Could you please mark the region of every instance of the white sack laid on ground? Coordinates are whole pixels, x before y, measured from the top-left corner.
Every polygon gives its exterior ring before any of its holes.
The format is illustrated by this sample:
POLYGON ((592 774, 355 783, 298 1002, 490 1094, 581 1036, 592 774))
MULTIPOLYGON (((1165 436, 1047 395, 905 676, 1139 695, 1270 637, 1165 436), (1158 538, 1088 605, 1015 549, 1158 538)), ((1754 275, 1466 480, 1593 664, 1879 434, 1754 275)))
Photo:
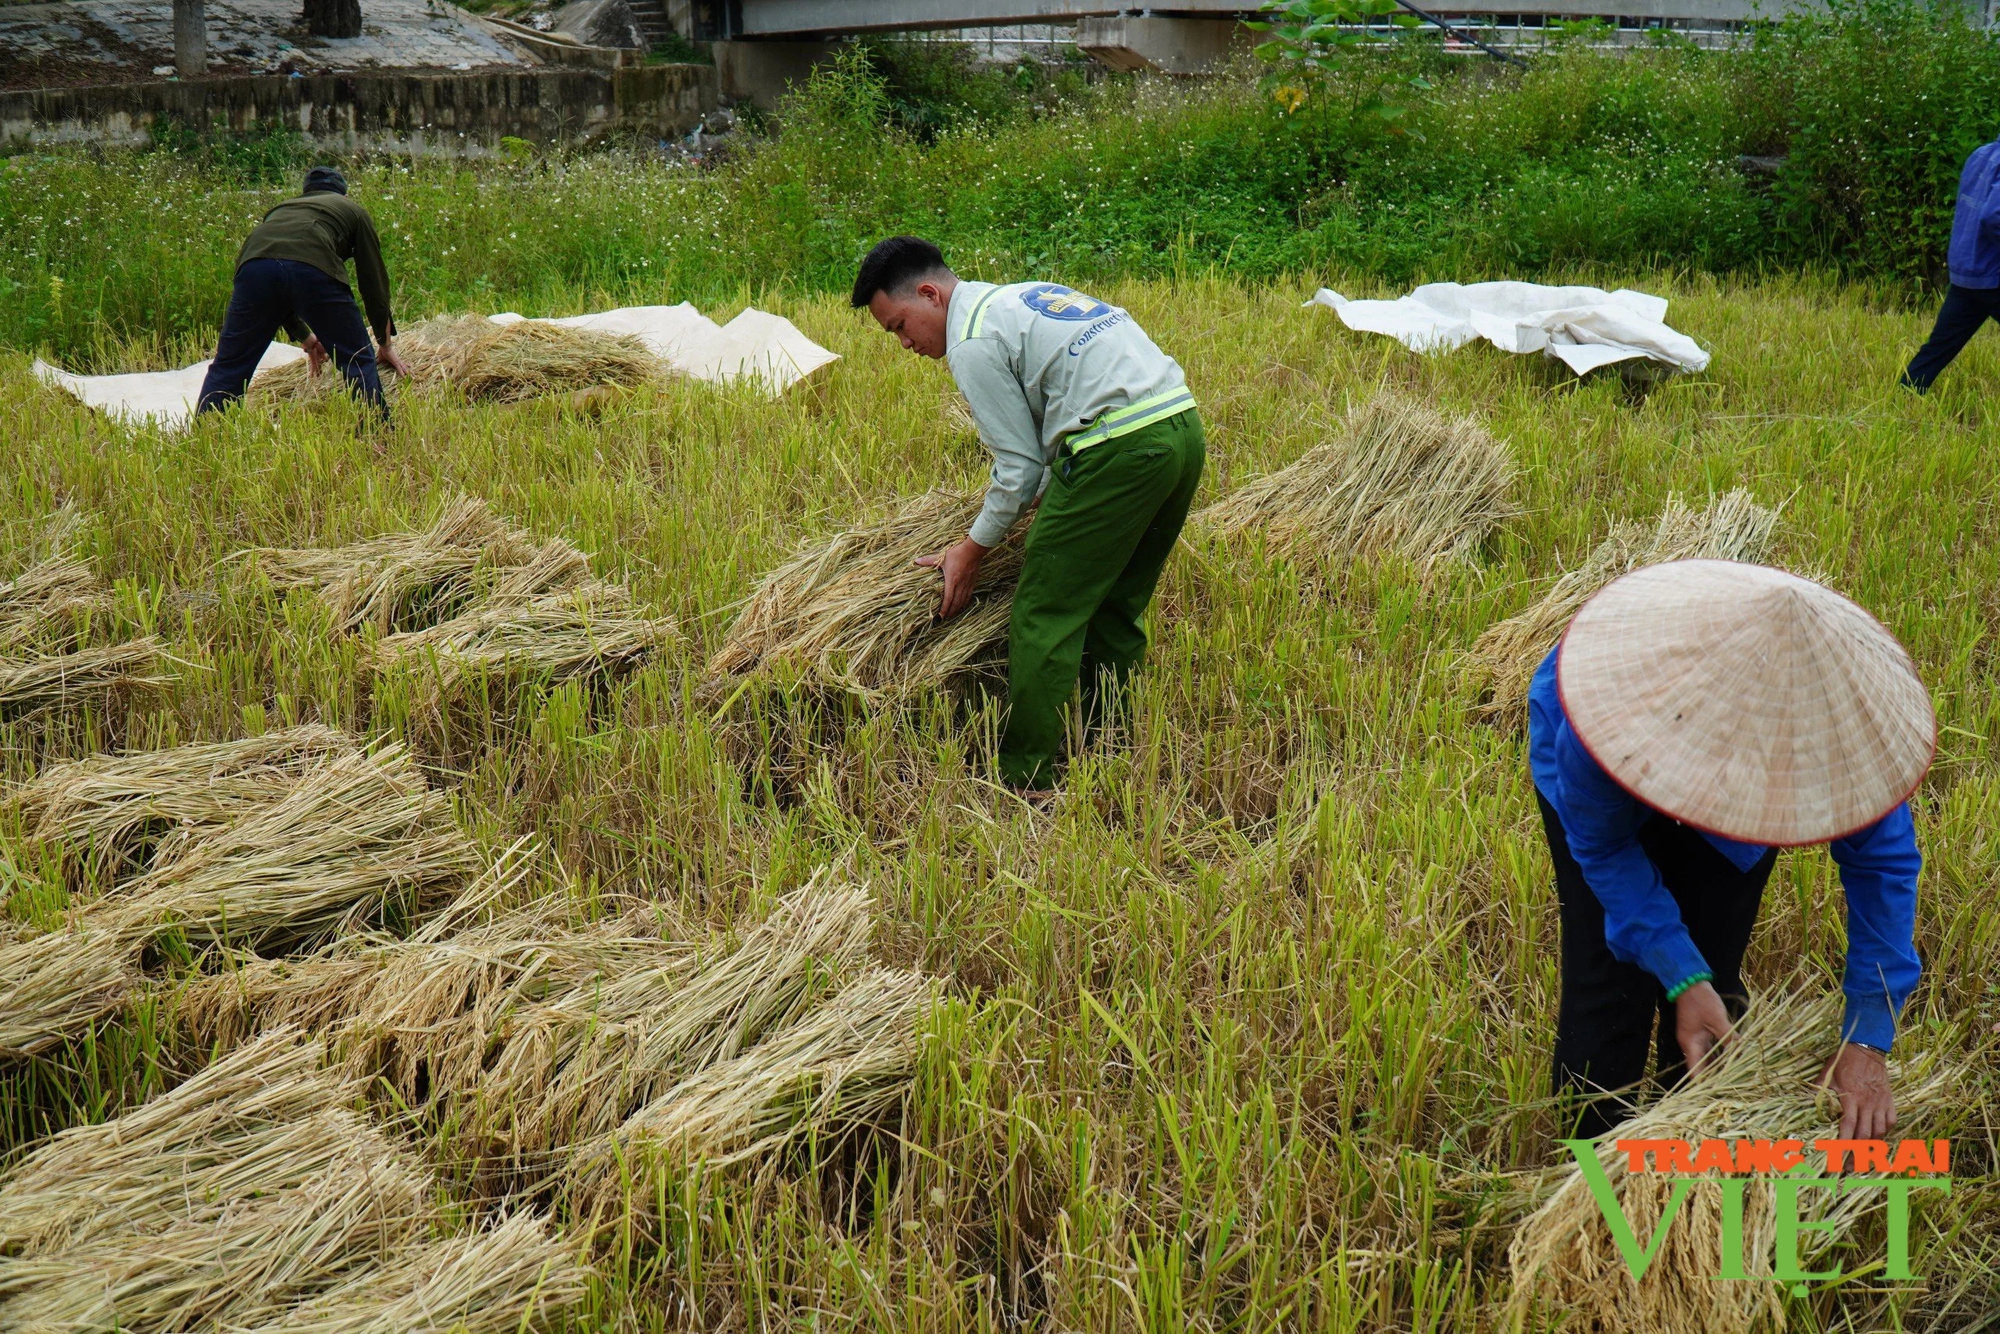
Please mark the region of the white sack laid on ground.
POLYGON ((1710 353, 1665 323, 1667 299, 1628 289, 1607 292, 1598 288, 1503 281, 1471 284, 1441 283, 1422 285, 1398 300, 1352 300, 1323 287, 1305 304, 1329 307, 1354 331, 1388 334, 1416 352, 1450 351, 1480 337, 1511 353, 1543 352, 1561 360, 1578 375, 1618 361, 1643 357, 1684 371, 1702 371, 1710 362, 1710 353))
MULTIPOLYGON (((711 383, 750 378, 775 396, 839 357, 810 340, 787 319, 748 307, 725 326, 712 322, 687 302, 674 306, 632 307, 546 321, 561 326, 635 336, 673 370, 711 383)), ((173 371, 100 376, 77 376, 37 359, 32 368, 37 378, 133 427, 151 421, 166 429, 178 429, 191 418, 210 361, 173 371)), ((299 360, 306 355, 300 348, 274 341, 257 366, 260 371, 299 360)), ((509 312, 488 317, 497 324, 522 322, 525 317, 509 312)))

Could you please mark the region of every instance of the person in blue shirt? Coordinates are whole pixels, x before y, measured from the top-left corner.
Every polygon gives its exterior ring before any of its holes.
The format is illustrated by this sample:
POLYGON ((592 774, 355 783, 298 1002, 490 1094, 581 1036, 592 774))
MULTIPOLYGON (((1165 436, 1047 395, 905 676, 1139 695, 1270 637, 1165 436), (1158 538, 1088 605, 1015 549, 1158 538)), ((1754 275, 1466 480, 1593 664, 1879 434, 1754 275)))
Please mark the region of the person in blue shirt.
POLYGON ((1882 1138, 1895 1121, 1886 1064, 1900 1013, 1921 975, 1913 937, 1920 858, 1907 799, 1929 767, 1936 728, 1928 697, 1897 640, 1856 605, 1820 585, 1765 567, 1702 559, 1648 567, 1614 582, 1588 602, 1534 675, 1529 695, 1529 763, 1557 881, 1562 989, 1553 1062, 1554 1091, 1576 1110, 1576 1135, 1595 1139, 1631 1111, 1624 1094, 1644 1079, 1649 1048, 1656 1048, 1656 1080, 1670 1085, 1724 1044, 1745 1002, 1742 959, 1779 846, 1826 842, 1846 891, 1848 928, 1844 1019, 1826 1079, 1842 1101, 1841 1138, 1882 1138))
POLYGON ((1961 177, 1947 259, 1950 285, 1930 336, 1903 373, 1899 383, 1924 393, 1989 318, 2000 318, 2000 140, 1977 147, 1965 162, 1961 177))

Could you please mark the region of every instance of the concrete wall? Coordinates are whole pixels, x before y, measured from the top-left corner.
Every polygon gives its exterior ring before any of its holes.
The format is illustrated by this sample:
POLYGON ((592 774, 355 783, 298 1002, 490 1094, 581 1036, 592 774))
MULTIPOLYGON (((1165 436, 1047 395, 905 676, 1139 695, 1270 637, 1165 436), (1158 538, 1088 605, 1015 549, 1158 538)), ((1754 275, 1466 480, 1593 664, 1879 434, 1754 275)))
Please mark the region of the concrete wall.
POLYGON ((203 130, 240 132, 279 124, 299 131, 313 144, 335 148, 447 154, 487 152, 507 135, 545 144, 584 140, 623 130, 656 138, 684 134, 718 103, 717 71, 706 65, 658 65, 603 71, 577 69, 428 75, 366 74, 206 79, 0 93, 0 150, 69 142, 138 146, 150 141, 153 122, 166 116, 203 130))

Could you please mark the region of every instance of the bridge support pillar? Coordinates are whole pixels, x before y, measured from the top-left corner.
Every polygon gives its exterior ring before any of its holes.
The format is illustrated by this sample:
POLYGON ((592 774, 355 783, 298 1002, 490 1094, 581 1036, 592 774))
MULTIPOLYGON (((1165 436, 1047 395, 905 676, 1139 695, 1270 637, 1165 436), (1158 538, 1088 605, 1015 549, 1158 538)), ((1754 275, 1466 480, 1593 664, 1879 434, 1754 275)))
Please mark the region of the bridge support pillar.
POLYGON ((835 41, 717 41, 712 47, 722 97, 735 102, 748 101, 766 109, 774 107, 790 86, 803 86, 814 67, 829 59, 841 46, 835 41))
POLYGON ((1219 70, 1238 50, 1247 48, 1247 30, 1235 21, 1138 16, 1082 18, 1077 25, 1076 45, 1085 53, 1117 70, 1148 70, 1175 75, 1191 75, 1219 70))

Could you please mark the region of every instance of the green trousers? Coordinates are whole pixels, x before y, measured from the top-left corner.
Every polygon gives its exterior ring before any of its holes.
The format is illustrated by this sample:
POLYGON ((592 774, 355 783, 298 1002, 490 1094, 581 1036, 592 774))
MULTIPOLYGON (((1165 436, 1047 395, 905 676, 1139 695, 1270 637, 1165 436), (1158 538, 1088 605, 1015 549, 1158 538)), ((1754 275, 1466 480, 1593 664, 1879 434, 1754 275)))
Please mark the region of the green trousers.
POLYGON ((1205 438, 1197 413, 1191 409, 1137 431, 1059 457, 1025 545, 1024 563, 1012 605, 1009 638, 1009 708, 999 756, 1001 777, 1013 786, 1047 787, 1063 739, 1065 710, 1081 674, 1087 713, 1096 714, 1104 689, 1120 692, 1143 659, 1148 640, 1143 618, 1161 572, 1184 524, 1205 463, 1205 438))

